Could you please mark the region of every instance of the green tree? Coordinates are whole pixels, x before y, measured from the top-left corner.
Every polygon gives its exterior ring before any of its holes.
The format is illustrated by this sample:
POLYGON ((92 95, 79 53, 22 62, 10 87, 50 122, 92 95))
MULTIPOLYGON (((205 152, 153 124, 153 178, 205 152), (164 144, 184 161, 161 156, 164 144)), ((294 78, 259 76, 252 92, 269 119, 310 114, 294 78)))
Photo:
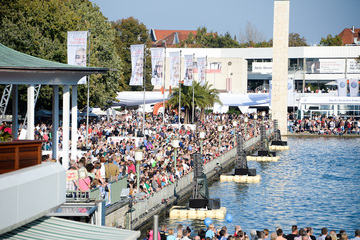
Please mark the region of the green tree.
POLYGON ((130 46, 137 44, 145 44, 146 48, 146 79, 145 86, 146 90, 150 91, 154 88, 151 83, 151 63, 150 50, 151 42, 149 36, 149 32, 145 25, 138 20, 132 17, 128 18, 119 20, 111 23, 114 29, 116 29, 116 37, 115 44, 117 52, 123 61, 124 67, 124 79, 127 86, 124 90, 131 90, 140 91, 144 88, 140 86, 128 86, 131 78, 131 72, 132 68, 131 61, 131 53, 130 46))
MULTIPOLYGON (((103 107, 109 101, 115 100, 116 93, 124 88, 121 71, 121 61, 117 54, 113 43, 115 39, 115 31, 100 11, 98 7, 93 5, 89 0, 35 0, 31 1, 25 0, 16 0, 12 1, 1 1, 0 4, 0 40, 2 44, 21 52, 37 57, 49 60, 63 63, 67 63, 67 31, 85 31, 91 28, 90 52, 90 65, 94 67, 104 67, 115 70, 103 75, 91 75, 90 80, 90 105, 103 107)), ((42 86, 36 108, 51 108, 51 92, 49 86, 42 86)), ((78 103, 80 108, 86 105, 87 94, 86 85, 78 85, 78 103)), ((19 94, 22 102, 26 101, 26 86, 19 86, 19 94)), ((19 103, 20 106, 27 105, 19 103)))
POLYGON ((335 35, 333 38, 331 34, 330 34, 325 38, 321 38, 320 45, 323 46, 341 46, 343 45, 342 40, 338 35, 335 35))
MULTIPOLYGON (((189 123, 192 118, 193 100, 193 88, 194 90, 194 104, 195 110, 198 106, 201 110, 201 115, 203 119, 206 107, 213 107, 214 103, 221 103, 219 99, 218 93, 216 89, 213 89, 211 84, 206 83, 204 86, 200 86, 198 82, 194 82, 194 88, 190 86, 185 86, 181 83, 181 98, 180 96, 181 103, 181 107, 184 108, 185 116, 184 123, 189 123)), ((167 107, 171 107, 173 109, 178 109, 179 105, 179 88, 175 88, 172 93, 169 97, 169 99, 167 103, 167 107)))
POLYGON ((307 46, 309 45, 306 43, 306 39, 303 37, 299 37, 301 36, 297 33, 290 33, 289 36, 289 47, 307 46))

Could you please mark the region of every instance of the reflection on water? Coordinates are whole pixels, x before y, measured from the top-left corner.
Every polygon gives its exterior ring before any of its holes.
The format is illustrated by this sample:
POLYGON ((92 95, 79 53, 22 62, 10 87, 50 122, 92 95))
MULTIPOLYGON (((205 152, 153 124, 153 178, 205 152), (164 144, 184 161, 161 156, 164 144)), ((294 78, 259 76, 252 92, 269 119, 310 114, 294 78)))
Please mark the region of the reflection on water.
MULTIPOLYGON (((227 212, 233 216, 233 223, 228 223, 224 220, 212 219, 216 227, 227 226, 231 235, 235 225, 241 225, 245 232, 250 233, 251 229, 261 230, 267 227, 271 232, 278 226, 282 226, 286 233, 291 233, 291 225, 296 224, 300 227, 313 226, 316 235, 320 234, 321 227, 338 230, 344 228, 351 237, 356 229, 360 229, 360 197, 359 193, 360 185, 360 159, 359 154, 360 138, 288 138, 288 144, 291 150, 277 153, 280 157, 280 161, 266 163, 248 162, 250 168, 256 168, 262 179, 260 183, 252 184, 247 184, 231 182, 214 182, 209 190, 211 198, 221 198, 221 206, 227 207, 227 212)), ((166 219, 165 223, 173 229, 179 223, 197 230, 205 227, 203 220, 176 220, 166 219)))

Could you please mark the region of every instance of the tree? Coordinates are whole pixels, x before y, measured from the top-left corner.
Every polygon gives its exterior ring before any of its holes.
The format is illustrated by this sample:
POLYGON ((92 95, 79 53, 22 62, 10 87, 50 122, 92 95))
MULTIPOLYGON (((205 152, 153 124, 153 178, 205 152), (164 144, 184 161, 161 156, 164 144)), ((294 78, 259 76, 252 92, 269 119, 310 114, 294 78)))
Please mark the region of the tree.
MULTIPOLYGON (((211 84, 206 83, 206 86, 201 86, 196 82, 194 80, 194 105, 195 109, 200 106, 202 114, 202 119, 204 115, 205 108, 209 107, 213 107, 214 103, 221 103, 219 99, 218 93, 216 89, 213 89, 211 84)), ((189 123, 192 116, 193 102, 193 87, 189 86, 185 86, 181 83, 181 107, 184 108, 185 113, 185 117, 184 122, 189 123)), ((178 109, 179 103, 179 88, 175 88, 172 93, 169 97, 169 99, 167 103, 167 107, 171 107, 173 109, 178 109)))
MULTIPOLYGON (((1 43, 18 51, 37 57, 49 60, 63 63, 67 63, 67 31, 85 31, 91 28, 90 52, 90 65, 94 67, 103 67, 115 70, 103 75, 99 74, 91 75, 90 80, 90 106, 105 106, 108 101, 115 100, 116 93, 125 87, 122 81, 121 64, 120 59, 116 53, 115 48, 113 43, 115 39, 115 31, 107 21, 97 6, 93 6, 89 0, 35 0, 31 1, 25 0, 16 0, 12 1, 0 1, 0 31, 1 29, 0 39, 1 43)), ((42 86, 36 108, 51 108, 51 92, 49 86, 42 86)), ((86 85, 78 85, 78 102, 79 108, 85 107, 87 100, 87 89, 86 85)), ((26 86, 19 86, 20 106, 26 106, 26 86)))
POLYGON ((129 86, 131 75, 132 66, 131 63, 131 53, 130 46, 137 44, 145 44, 146 48, 146 73, 145 77, 146 81, 145 84, 145 88, 149 91, 153 89, 151 82, 151 60, 149 48, 150 48, 151 44, 149 36, 149 32, 145 25, 138 20, 130 16, 129 18, 118 20, 114 22, 111 22, 112 25, 117 32, 116 37, 115 44, 117 52, 123 61, 124 71, 124 78, 126 85, 125 90, 134 90, 140 91, 144 88, 140 86, 129 86))
POLYGON ((306 39, 303 37, 299 37, 301 36, 297 33, 290 33, 289 36, 289 47, 295 47, 304 46, 308 46, 307 42, 306 44, 306 39))
POLYGON ((335 35, 333 38, 331 34, 330 34, 326 37, 328 38, 321 38, 320 45, 323 46, 341 46, 343 45, 342 40, 338 35, 335 35))
POLYGON ((245 27, 245 31, 244 32, 240 32, 239 39, 240 45, 243 46, 250 47, 254 47, 255 44, 260 42, 264 42, 266 41, 263 33, 259 32, 256 27, 249 22, 247 22, 245 27))

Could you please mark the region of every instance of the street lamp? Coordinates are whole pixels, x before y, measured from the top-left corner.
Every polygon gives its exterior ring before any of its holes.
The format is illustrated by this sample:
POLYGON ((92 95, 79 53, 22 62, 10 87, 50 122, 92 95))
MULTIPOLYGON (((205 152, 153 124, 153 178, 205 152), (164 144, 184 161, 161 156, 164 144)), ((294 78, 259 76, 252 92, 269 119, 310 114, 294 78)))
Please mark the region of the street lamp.
POLYGON ((177 138, 173 138, 172 141, 172 145, 174 149, 174 168, 176 172, 176 168, 177 154, 177 148, 179 148, 179 141, 181 141, 177 138))
POLYGON ((234 146, 235 148, 236 137, 236 133, 237 121, 234 120, 233 122, 234 132, 234 146))
POLYGON ((263 123, 264 125, 265 115, 265 111, 263 111, 262 114, 263 119, 263 123))
POLYGON ((200 131, 199 135, 200 139, 201 151, 200 152, 202 156, 203 150, 203 141, 205 137, 206 133, 205 131, 200 131))
POLYGON ((137 175, 137 193, 139 193, 139 189, 140 183, 139 184, 140 178, 140 164, 143 158, 143 151, 139 148, 135 150, 136 169, 137 175))
POLYGON ((245 124, 244 129, 245 134, 244 135, 244 139, 246 140, 247 133, 247 129, 248 117, 245 117, 244 120, 245 124))
POLYGON ((221 125, 218 126, 219 138, 219 150, 221 147, 221 133, 223 129, 223 126, 221 125))
POLYGON ((254 116, 254 122, 255 130, 255 134, 254 134, 256 137, 257 133, 256 124, 258 116, 257 117, 257 113, 255 113, 254 116))

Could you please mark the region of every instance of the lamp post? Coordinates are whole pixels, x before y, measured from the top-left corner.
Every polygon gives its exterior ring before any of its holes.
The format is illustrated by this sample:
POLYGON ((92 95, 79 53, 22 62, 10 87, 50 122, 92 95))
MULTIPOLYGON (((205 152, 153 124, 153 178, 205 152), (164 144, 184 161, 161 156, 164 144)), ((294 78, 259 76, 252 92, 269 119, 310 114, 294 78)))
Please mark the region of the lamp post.
POLYGON ((179 148, 179 139, 177 138, 173 138, 172 141, 172 145, 174 149, 174 168, 176 172, 176 168, 177 154, 177 148, 179 148))
POLYGON ((202 156, 203 153, 203 141, 205 137, 206 134, 205 131, 200 131, 199 135, 200 139, 200 146, 201 144, 200 148, 201 146, 200 152, 202 156))
POLYGON ((257 113, 255 113, 254 116, 254 122, 255 132, 254 134, 256 137, 257 133, 256 124, 258 116, 257 117, 257 113))
POLYGON ((262 114, 263 119, 263 123, 264 125, 265 115, 265 111, 263 111, 262 114))
POLYGON ((221 133, 223 129, 223 126, 221 125, 218 126, 219 138, 219 150, 221 147, 221 133))
POLYGON ((236 133, 237 121, 234 120, 233 122, 234 132, 234 146, 235 148, 236 137, 236 133))
POLYGON ((140 164, 143 157, 143 151, 139 148, 135 150, 135 156, 136 164, 137 180, 137 193, 139 193, 139 189, 140 183, 139 184, 140 178, 140 164))
POLYGON ((244 129, 245 134, 244 132, 244 139, 246 140, 247 133, 247 129, 248 117, 245 117, 244 120, 245 124, 244 129))

